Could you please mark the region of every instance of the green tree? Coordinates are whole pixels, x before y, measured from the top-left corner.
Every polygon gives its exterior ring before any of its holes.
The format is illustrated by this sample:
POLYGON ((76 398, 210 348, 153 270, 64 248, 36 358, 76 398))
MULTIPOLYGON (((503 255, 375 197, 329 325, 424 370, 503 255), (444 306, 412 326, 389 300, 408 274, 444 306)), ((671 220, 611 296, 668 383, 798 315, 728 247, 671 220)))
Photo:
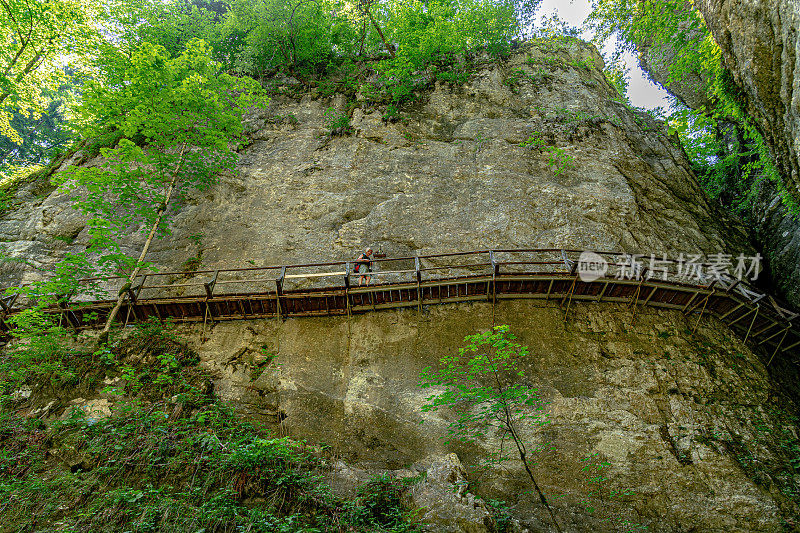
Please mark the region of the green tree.
POLYGON ((58 88, 64 76, 64 65, 76 65, 89 56, 91 51, 98 41, 97 20, 101 10, 95 0, 0 0, 0 63, 0 134, 21 145, 22 140, 10 124, 15 111, 36 119, 46 109, 49 102, 46 93, 58 88))
MULTIPOLYGON (((183 53, 173 58, 163 47, 144 42, 130 56, 108 46, 103 55, 104 75, 86 82, 81 103, 76 110, 76 123, 88 138, 111 134, 113 139, 119 139, 114 146, 102 149, 104 164, 90 167, 70 167, 58 175, 57 181, 63 189, 72 193, 78 207, 89 216, 90 245, 86 253, 95 257, 102 268, 130 274, 129 284, 137 277, 155 235, 166 230, 164 218, 176 194, 189 188, 203 188, 213 183, 219 173, 233 169, 237 159, 235 149, 242 134, 241 117, 249 106, 265 106, 268 101, 263 95, 259 84, 250 78, 237 78, 224 73, 220 65, 212 60, 210 47, 202 40, 190 40, 183 53), (119 237, 137 229, 148 232, 138 259, 128 257, 120 248, 119 237)), ((122 302, 121 295, 102 333, 106 335, 122 302)))
MULTIPOLYGON (((531 467, 531 452, 526 445, 523 430, 531 426, 540 427, 549 423, 547 415, 543 413, 544 404, 539 397, 537 389, 523 383, 525 375, 520 367, 522 359, 529 355, 528 347, 518 344, 508 325, 500 325, 484 333, 465 337, 466 346, 460 348, 457 354, 444 356, 440 360, 440 368, 435 371, 430 367, 423 370, 421 377, 421 387, 444 388, 443 392, 431 395, 423 407, 423 411, 434 411, 445 407, 455 412, 457 418, 449 424, 448 432, 453 437, 466 442, 483 440, 498 432, 501 443, 510 439, 530 481, 542 504, 547 510, 557 530, 561 530, 554 513, 536 480, 531 467)), ((489 465, 496 465, 511 459, 510 455, 501 444, 500 451, 490 453, 487 460, 489 465)))
POLYGON ((37 118, 18 112, 13 112, 10 125, 20 138, 20 143, 14 142, 6 136, 0 136, 0 173, 4 173, 13 167, 35 165, 46 165, 56 153, 68 147, 72 139, 71 135, 61 108, 62 100, 53 100, 37 118))

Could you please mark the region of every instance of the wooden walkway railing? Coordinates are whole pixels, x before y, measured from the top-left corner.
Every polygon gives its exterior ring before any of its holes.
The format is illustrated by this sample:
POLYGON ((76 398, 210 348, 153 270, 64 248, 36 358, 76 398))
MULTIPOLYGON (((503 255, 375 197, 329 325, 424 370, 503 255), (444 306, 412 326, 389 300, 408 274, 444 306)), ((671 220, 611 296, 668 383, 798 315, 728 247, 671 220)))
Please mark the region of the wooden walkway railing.
MULTIPOLYGON (((679 261, 658 259, 659 268, 650 271, 647 257, 631 264, 627 253, 595 252, 609 263, 606 275, 594 281, 583 281, 577 268, 581 250, 552 249, 490 250, 422 256, 375 259, 376 270, 370 273, 370 284, 359 284, 363 275, 353 272, 353 261, 181 272, 150 273, 140 276, 126 292, 126 300, 117 320, 125 325, 153 318, 208 324, 215 321, 280 317, 346 315, 382 309, 409 307, 422 310, 423 306, 447 303, 529 298, 557 301, 567 313, 573 301, 615 302, 679 310, 688 315, 698 315, 697 324, 705 314, 717 316, 748 342, 770 350, 770 361, 779 353, 800 354, 800 330, 795 321, 799 313, 745 282, 724 275, 710 279, 689 277, 679 261)), ((63 321, 76 329, 103 325, 125 278, 111 277, 81 279, 79 292, 49 312, 60 315, 63 321)), ((13 302, 0 300, 0 320, 18 311, 13 302)))

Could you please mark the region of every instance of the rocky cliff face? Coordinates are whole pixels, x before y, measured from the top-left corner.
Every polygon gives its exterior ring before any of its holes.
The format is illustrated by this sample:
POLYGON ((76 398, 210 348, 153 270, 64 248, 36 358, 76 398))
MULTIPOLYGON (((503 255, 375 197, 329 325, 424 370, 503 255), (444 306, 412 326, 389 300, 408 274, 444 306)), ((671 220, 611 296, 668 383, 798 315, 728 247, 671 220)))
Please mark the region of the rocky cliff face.
MULTIPOLYGON (((681 149, 667 136, 664 126, 612 99, 615 93, 602 74, 602 60, 593 48, 575 43, 568 46, 552 44, 533 47, 502 64, 489 62, 479 65, 468 84, 456 87, 443 84, 420 96, 397 123, 384 123, 379 109, 357 106, 352 114, 353 135, 331 137, 322 114, 330 107, 347 108, 344 99, 328 99, 275 97, 268 111, 247 120, 253 143, 242 151, 237 175, 223 177, 218 185, 202 193, 189 193, 172 221, 172 235, 156 243, 149 259, 163 269, 177 270, 190 259, 201 268, 227 267, 351 259, 368 244, 391 255, 421 254, 495 247, 571 247, 620 250, 639 253, 748 252, 744 230, 708 201, 690 171, 681 149)), ((4 217, 0 225, 3 251, 45 270, 63 251, 80 249, 86 238, 82 219, 64 195, 54 194, 39 198, 24 190, 25 207, 4 217)), ((37 277, 33 269, 6 264, 6 283, 37 277)), ((130 255, 138 254, 141 238, 127 242, 130 255)))
MULTIPOLYGON (((471 472, 479 459, 500 446, 495 432, 473 445, 448 445, 442 440, 450 414, 420 412, 426 393, 417 386, 419 371, 460 347, 464 336, 507 322, 532 352, 525 369, 527 383, 539 388, 553 422, 543 429, 525 427, 525 438, 532 448, 542 445, 535 468, 562 524, 573 532, 644 526, 653 531, 776 531, 797 519, 800 482, 792 467, 791 449, 797 442, 796 406, 774 376, 796 376, 785 360, 768 368, 721 324, 704 319, 693 337, 687 331, 697 325, 678 312, 635 309, 609 304, 578 304, 567 317, 552 303, 514 302, 450 306, 340 318, 312 318, 215 324, 202 342, 199 328, 184 326, 178 332, 199 351, 203 367, 216 373, 215 392, 245 415, 272 423, 295 437, 331 444, 345 461, 331 472, 333 486, 346 493, 349 481, 386 468, 405 478, 426 471, 431 481, 416 488, 415 501, 425 507, 431 531, 490 531, 486 503, 464 489, 448 490, 466 478, 459 461, 471 472), (594 486, 583 468, 599 460, 611 468, 602 490, 620 497, 596 501, 592 513, 585 502, 594 486)), ((591 46, 544 44, 523 50, 506 63, 481 63, 465 86, 438 85, 405 111, 400 122, 384 123, 379 110, 355 102, 352 136, 330 136, 322 113, 330 107, 347 110, 345 99, 276 96, 268 112, 248 118, 252 143, 242 151, 238 172, 206 191, 186 194, 171 221, 172 234, 159 242, 150 259, 163 269, 213 268, 352 258, 367 244, 393 255, 498 247, 585 247, 645 253, 750 252, 743 228, 706 200, 683 154, 661 124, 618 103, 601 72, 602 60, 591 46)), ((37 279, 66 251, 80 249, 85 240, 84 222, 64 196, 32 185, 19 193, 29 201, 0 222, 3 252, 25 261, 4 264, 4 283, 37 279)), ((477 495, 507 500, 519 522, 516 530, 545 531, 550 527, 546 512, 531 499, 520 468, 511 464, 484 477, 468 476, 477 495)), ((120 400, 100 390, 82 402, 95 407, 120 400)), ((41 398, 39 415, 60 416, 41 398)), ((129 251, 138 251, 139 239, 128 240, 129 251)), ((292 92, 289 79, 277 90, 292 92)))
POLYGON ((765 181, 752 210, 755 219, 758 223, 756 235, 766 260, 765 264, 770 278, 770 283, 784 297, 796 306, 800 305, 800 216, 791 212, 783 203, 775 185, 765 181))
MULTIPOLYGON (((512 302, 462 304, 343 317, 218 323, 202 335, 200 326, 182 326, 175 332, 199 352, 200 366, 215 375, 214 394, 232 403, 241 416, 268 423, 289 436, 329 445, 339 459, 328 475, 332 485, 342 495, 376 471, 389 471, 400 477, 428 476, 411 494, 416 505, 423 506, 431 532, 492 532, 486 499, 505 500, 520 523, 518 531, 552 531, 548 516, 534 495, 518 460, 477 476, 476 467, 489 453, 500 450, 501 432, 490 429, 476 444, 446 443, 447 427, 453 415, 447 411, 424 413, 420 408, 432 391, 418 387, 420 371, 461 347, 463 335, 488 329, 493 322, 508 324, 531 351, 524 364, 524 383, 537 388, 551 422, 544 427, 522 425, 523 440, 532 451, 538 482, 552 500, 558 520, 568 531, 615 531, 642 527, 658 532, 709 531, 727 532, 778 531, 796 524, 800 478, 792 466, 799 445, 795 402, 770 374, 796 379, 790 364, 773 362, 770 369, 719 322, 704 318, 693 336, 687 332, 698 323, 676 311, 636 310, 617 304, 577 304, 567 316, 554 302, 512 302), (602 498, 596 495, 596 464, 604 462, 602 498)), ((102 402, 106 409, 126 398, 104 392, 103 382, 92 397, 77 402, 95 411, 102 402)))
POLYGON ((726 65, 746 96, 746 108, 749 115, 754 118, 771 149, 780 172, 797 197, 800 193, 800 109, 798 105, 798 85, 800 78, 800 64, 798 60, 800 49, 797 32, 800 27, 800 14, 796 2, 789 0, 766 1, 722 0, 700 0, 694 3, 700 10, 715 39, 722 49, 726 65))

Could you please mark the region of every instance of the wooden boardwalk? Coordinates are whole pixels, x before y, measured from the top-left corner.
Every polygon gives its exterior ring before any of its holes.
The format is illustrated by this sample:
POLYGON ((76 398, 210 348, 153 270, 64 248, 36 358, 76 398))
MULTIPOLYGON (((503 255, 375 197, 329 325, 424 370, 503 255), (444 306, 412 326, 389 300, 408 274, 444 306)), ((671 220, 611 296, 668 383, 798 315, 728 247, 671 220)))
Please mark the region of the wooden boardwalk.
MULTIPOLYGON (((608 264, 606 275, 590 282, 581 279, 579 265, 580 250, 541 249, 533 250, 489 250, 424 256, 376 259, 369 285, 359 286, 360 274, 352 272, 353 262, 338 262, 184 272, 151 273, 139 277, 129 289, 117 321, 128 324, 153 318, 208 324, 215 321, 310 316, 345 316, 383 309, 414 308, 439 304, 475 301, 494 303, 506 299, 540 299, 557 301, 566 312, 575 301, 613 302, 678 310, 688 315, 697 315, 697 323, 705 315, 716 316, 752 345, 761 346, 771 354, 770 361, 779 353, 800 356, 800 329, 795 322, 798 314, 781 302, 746 283, 724 275, 712 278, 687 276, 680 261, 658 259, 658 268, 652 270, 649 256, 633 260, 625 253, 597 252, 608 264)), ((50 311, 76 329, 103 326, 124 278, 118 277, 82 279, 80 292, 50 311)), ((11 302, 3 301, 0 319, 19 311, 11 302)))

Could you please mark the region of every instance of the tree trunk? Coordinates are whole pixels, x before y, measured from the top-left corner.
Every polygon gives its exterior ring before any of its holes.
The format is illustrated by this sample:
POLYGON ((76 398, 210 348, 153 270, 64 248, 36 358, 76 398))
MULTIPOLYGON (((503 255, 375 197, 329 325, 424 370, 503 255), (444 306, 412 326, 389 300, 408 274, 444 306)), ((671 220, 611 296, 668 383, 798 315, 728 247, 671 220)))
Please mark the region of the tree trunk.
POLYGON ((392 47, 388 44, 382 31, 373 17, 368 6, 365 10, 371 22, 377 31, 383 43, 387 50, 390 54, 392 58, 395 58, 395 53, 392 47))
MULTIPOLYGON (((160 224, 164 214, 168 208, 173 193, 177 182, 180 168, 183 162, 183 157, 187 146, 184 144, 181 150, 179 162, 177 164, 164 201, 160 207, 155 221, 152 226, 146 241, 134 269, 123 288, 130 286, 138 275, 141 269, 141 265, 147 255, 150 246, 160 224)), ((98 339, 98 345, 105 345, 108 341, 108 337, 111 326, 123 303, 126 296, 126 290, 121 290, 116 303, 112 309, 102 330, 98 339)))

